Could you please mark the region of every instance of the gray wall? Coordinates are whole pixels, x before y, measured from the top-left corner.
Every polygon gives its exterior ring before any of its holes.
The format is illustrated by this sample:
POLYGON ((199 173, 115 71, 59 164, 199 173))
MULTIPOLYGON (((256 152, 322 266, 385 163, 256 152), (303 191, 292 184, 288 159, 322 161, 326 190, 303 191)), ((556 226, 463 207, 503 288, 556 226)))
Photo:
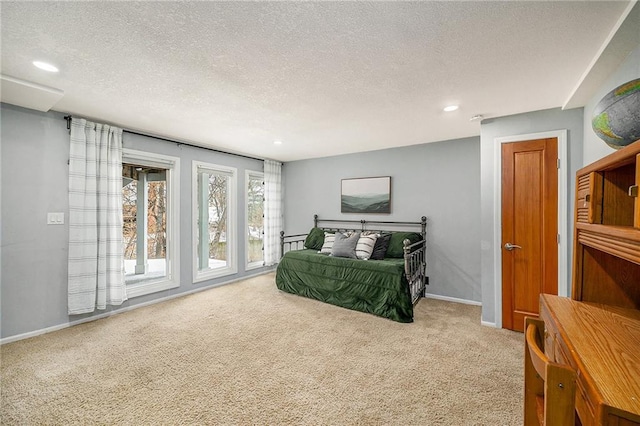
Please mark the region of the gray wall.
MULTIPOLYGON (((494 256, 494 173, 499 164, 494 164, 494 152, 495 138, 565 129, 567 129, 567 148, 569 164, 565 170, 568 174, 567 207, 567 219, 569 234, 569 241, 572 241, 573 213, 573 202, 575 187, 575 173, 582 165, 583 115, 583 108, 569 110, 553 109, 484 120, 481 124, 481 240, 482 312, 482 321, 489 323, 496 323, 495 311, 496 307, 495 298, 496 284, 499 278, 494 275, 494 265, 496 260, 494 256)), ((571 259, 572 244, 568 244, 569 253, 567 259, 571 259)), ((568 268, 568 279, 570 284, 571 268, 568 268)))
MULTIPOLYGON (((2 280, 0 284, 1 304, 1 325, 0 336, 4 338, 69 323, 93 315, 67 316, 67 261, 68 225, 46 225, 47 212, 65 212, 65 223, 68 219, 68 173, 69 135, 62 113, 44 113, 3 104, 1 108, 1 219, 1 268, 2 280)), ((191 260, 193 256, 191 221, 192 216, 191 189, 191 161, 195 159, 238 168, 238 230, 246 229, 244 184, 246 169, 263 171, 263 162, 170 143, 146 137, 125 133, 123 137, 124 147, 144 151, 174 156, 181 159, 180 191, 181 195, 180 222, 180 287, 129 300, 116 310, 161 298, 217 284, 251 274, 259 273, 261 269, 245 272, 245 238, 238 240, 238 275, 192 284, 191 260)), ((101 314, 106 311, 97 311, 92 315, 101 314)))
POLYGON ((593 111, 598 102, 608 93, 619 85, 635 79, 640 78, 640 44, 635 50, 630 53, 626 59, 620 66, 606 81, 599 89, 584 107, 584 140, 583 165, 589 164, 615 151, 596 135, 592 128, 591 122, 593 115, 593 111))
POLYGON ((318 214, 321 218, 334 219, 358 219, 408 221, 419 221, 421 216, 428 216, 428 255, 430 284, 428 293, 480 302, 480 139, 471 138, 354 154, 290 162, 285 164, 283 168, 285 191, 285 230, 287 234, 306 233, 313 225, 313 215, 318 214), (340 200, 341 178, 392 176, 392 211, 390 215, 340 214, 340 200))

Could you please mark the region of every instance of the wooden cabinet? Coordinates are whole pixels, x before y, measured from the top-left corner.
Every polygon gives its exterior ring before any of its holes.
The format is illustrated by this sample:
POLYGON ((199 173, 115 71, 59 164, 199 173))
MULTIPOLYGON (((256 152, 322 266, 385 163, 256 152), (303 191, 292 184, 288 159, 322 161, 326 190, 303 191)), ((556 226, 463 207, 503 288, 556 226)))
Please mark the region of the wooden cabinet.
POLYGON ((574 262, 572 296, 574 300, 589 301, 629 308, 640 309, 640 201, 638 197, 638 187, 640 183, 640 140, 632 144, 578 171, 576 187, 574 262))
POLYGON ((576 395, 576 409, 582 425, 640 425, 640 200, 637 195, 640 184, 640 140, 578 171, 576 181, 572 299, 543 294, 540 298, 540 317, 545 323, 545 351, 548 357, 555 362, 571 366, 577 372, 576 395))

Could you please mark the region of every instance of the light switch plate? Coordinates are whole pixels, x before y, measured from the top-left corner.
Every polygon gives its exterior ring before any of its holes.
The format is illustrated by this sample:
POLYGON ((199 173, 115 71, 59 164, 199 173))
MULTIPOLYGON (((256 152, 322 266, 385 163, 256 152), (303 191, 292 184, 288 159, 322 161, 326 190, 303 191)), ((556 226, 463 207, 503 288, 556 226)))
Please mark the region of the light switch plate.
POLYGON ((60 225, 64 224, 64 212, 49 212, 47 215, 47 224, 52 225, 60 225))

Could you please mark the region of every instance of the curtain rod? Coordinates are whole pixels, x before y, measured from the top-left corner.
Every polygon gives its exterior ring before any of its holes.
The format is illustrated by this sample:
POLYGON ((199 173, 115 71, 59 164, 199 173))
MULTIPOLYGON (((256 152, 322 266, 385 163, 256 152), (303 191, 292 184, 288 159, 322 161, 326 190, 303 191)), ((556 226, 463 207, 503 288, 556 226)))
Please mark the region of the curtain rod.
MULTIPOLYGON (((250 156, 242 154, 229 152, 216 149, 188 143, 162 137, 150 134, 147 134, 127 129, 123 129, 123 132, 125 132, 136 135, 153 138, 167 142, 174 143, 179 146, 183 145, 195 148, 203 149, 223 154, 236 156, 259 161, 264 161, 264 159, 250 156)), ((71 115, 67 115, 63 117, 67 122, 67 130, 70 130, 70 126, 72 117, 71 115)))

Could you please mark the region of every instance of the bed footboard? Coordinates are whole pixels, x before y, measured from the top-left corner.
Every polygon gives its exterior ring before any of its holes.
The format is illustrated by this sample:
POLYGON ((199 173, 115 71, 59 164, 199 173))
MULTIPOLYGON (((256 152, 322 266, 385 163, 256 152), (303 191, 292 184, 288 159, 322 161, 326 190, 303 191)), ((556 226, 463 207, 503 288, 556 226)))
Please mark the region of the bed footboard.
POLYGON ((428 278, 426 274, 426 239, 412 244, 408 239, 403 241, 405 274, 409 287, 411 296, 411 300, 413 304, 417 303, 418 299, 425 296, 426 290, 426 285, 428 285, 428 278))

